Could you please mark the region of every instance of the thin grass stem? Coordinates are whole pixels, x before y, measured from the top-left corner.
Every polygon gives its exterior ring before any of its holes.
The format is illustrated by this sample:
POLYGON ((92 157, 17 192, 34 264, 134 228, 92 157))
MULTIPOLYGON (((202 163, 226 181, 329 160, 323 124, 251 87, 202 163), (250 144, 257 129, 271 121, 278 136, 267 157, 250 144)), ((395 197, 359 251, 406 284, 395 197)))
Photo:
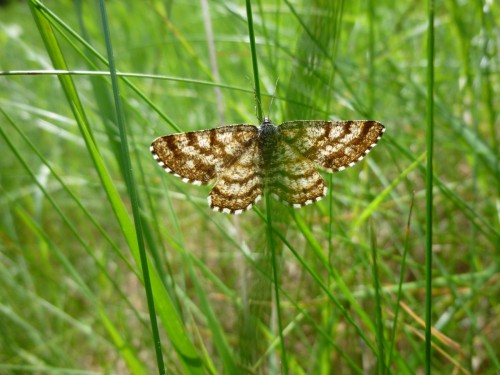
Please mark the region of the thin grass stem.
POLYGON ((371 237, 372 267, 374 284, 375 300, 375 306, 376 304, 375 313, 376 327, 377 355, 378 359, 377 364, 379 374, 384 374, 386 370, 385 359, 385 343, 383 331, 383 323, 382 310, 381 306, 382 304, 380 292, 380 282, 378 266, 376 247, 376 242, 375 233, 372 227, 370 226, 371 237))
POLYGON ((259 73, 257 56, 253 23, 253 16, 251 4, 251 0, 246 0, 246 9, 248 24, 249 35, 251 52, 252 60, 252 64, 254 80, 254 85, 255 95, 257 103, 257 117, 260 122, 262 119, 262 111, 260 85, 259 73))
POLYGON ((414 200, 414 193, 413 193, 406 226, 405 235, 404 248, 402 256, 400 273, 398 287, 396 302, 395 306, 393 324, 392 331, 390 339, 390 346, 388 354, 386 373, 388 373, 391 365, 393 353, 395 342, 397 323, 399 314, 400 306, 404 281, 404 277, 406 266, 406 260, 409 248, 411 229, 410 225, 411 221, 411 215, 413 210, 414 200))
MULTIPOLYGON (((279 291, 279 272, 276 254, 276 247, 274 241, 274 237, 272 223, 272 217, 271 198, 267 188, 265 188, 264 194, 266 203, 267 231, 268 248, 272 256, 272 263, 274 286, 277 314, 278 329, 279 333, 282 354, 281 357, 281 367, 284 374, 288 374, 288 368, 283 330, 283 323, 281 317, 281 309, 279 291)), ((255 35, 253 25, 253 20, 252 9, 250 0, 246 0, 246 6, 252 61, 254 80, 255 95, 257 103, 257 116, 260 122, 262 119, 262 110, 260 90, 260 83, 255 39, 255 35)))
POLYGON ((426 257, 425 265, 426 273, 425 323, 425 374, 430 375, 431 371, 431 347, 432 334, 431 330, 432 326, 432 267, 433 263, 432 259, 433 231, 433 168, 434 118, 434 0, 428 0, 428 32, 427 55, 427 121, 426 142, 427 156, 426 179, 426 257))

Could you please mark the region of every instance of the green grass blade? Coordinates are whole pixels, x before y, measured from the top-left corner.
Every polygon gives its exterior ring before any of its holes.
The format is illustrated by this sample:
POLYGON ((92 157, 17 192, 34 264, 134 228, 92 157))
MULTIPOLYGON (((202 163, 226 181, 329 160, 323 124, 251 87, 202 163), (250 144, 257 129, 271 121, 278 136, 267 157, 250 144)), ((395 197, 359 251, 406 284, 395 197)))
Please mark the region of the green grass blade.
POLYGON ((353 224, 353 228, 357 228, 365 221, 379 208, 381 204, 391 193, 397 186, 407 178, 408 174, 420 166, 422 162, 426 157, 426 153, 424 153, 419 157, 403 171, 401 172, 399 176, 392 181, 389 186, 388 186, 380 193, 376 197, 357 217, 353 224))
MULTIPOLYGON (((271 253, 273 276, 273 282, 275 294, 278 328, 278 333, 280 338, 281 350, 281 366, 283 374, 288 374, 288 363, 284 337, 281 307, 279 291, 279 270, 276 252, 279 251, 275 243, 272 225, 273 220, 271 199, 268 189, 264 190, 264 200, 266 205, 267 247, 267 251, 271 253)), ((246 0, 246 10, 250 43, 254 81, 255 96, 257 111, 257 117, 259 121, 263 120, 261 95, 260 90, 260 82, 254 28, 251 0, 246 0)))
POLYGON ((372 258, 373 276, 375 296, 375 303, 376 307, 375 312, 376 330, 377 354, 377 359, 378 361, 377 366, 379 374, 383 374, 386 372, 385 353, 385 346, 384 327, 382 311, 382 302, 380 292, 380 281, 377 256, 376 245, 375 233, 373 229, 370 230, 372 239, 371 247, 372 253, 372 258))
POLYGON ((191 279, 193 282, 197 291, 197 294, 200 300, 200 307, 203 312, 205 318, 214 338, 214 343, 220 355, 221 361, 223 362, 224 372, 230 374, 238 373, 238 368, 234 360, 234 356, 225 336, 221 324, 208 299, 204 290, 198 280, 198 277, 194 274, 194 270, 190 268, 191 279))
MULTIPOLYGON (((280 232, 273 228, 280 239, 294 255, 304 268, 313 278, 328 297, 335 305, 346 319, 353 327, 360 336, 371 349, 376 352, 375 348, 361 329, 355 322, 344 307, 323 282, 318 274, 312 269, 308 263, 304 261, 300 255, 292 245, 280 232)), ((362 316, 363 320, 367 325, 371 331, 374 331, 374 327, 371 321, 359 306, 348 289, 344 284, 335 269, 331 269, 330 271, 334 276, 335 280, 342 289, 343 292, 356 311, 362 316)), ((257 211, 260 217, 264 220, 263 215, 257 211)), ((315 249, 318 254, 320 249, 315 249)), ((314 242, 309 244, 314 246, 314 242)), ((311 238, 313 237, 309 236, 307 237, 311 238)))
POLYGON ((251 0, 246 0, 246 10, 248 29, 250 41, 250 46, 252 59, 252 63, 254 82, 255 98, 257 102, 256 105, 257 118, 259 122, 263 120, 262 107, 259 72, 257 54, 255 40, 255 36, 253 20, 253 14, 251 4, 251 0))
POLYGON ((133 173, 131 160, 128 143, 127 130, 125 127, 125 121, 120 94, 112 44, 107 17, 106 7, 102 0, 99 2, 100 8, 100 12, 109 63, 113 92, 117 123, 119 130, 121 150, 120 160, 123 162, 126 184, 131 203, 134 220, 135 232, 140 258, 140 263, 142 270, 143 281, 145 288, 153 337, 152 341, 155 347, 158 372, 160 375, 165 374, 165 367, 164 363, 160 336, 159 334, 153 295, 152 291, 148 261, 144 244, 144 238, 141 211, 136 183, 133 173))
POLYGON ((98 303, 96 298, 88 286, 78 272, 72 265, 67 257, 51 240, 38 224, 33 221, 33 218, 20 209, 18 212, 27 225, 44 241, 62 264, 72 278, 78 285, 87 298, 95 304, 95 308, 99 311, 99 315, 116 347, 126 362, 131 373, 140 375, 148 373, 131 345, 125 339, 120 333, 118 329, 109 318, 104 308, 98 303))
POLYGON ((432 321, 432 271, 433 263, 432 259, 433 255, 433 188, 434 184, 433 179, 433 160, 434 156, 433 152, 434 144, 434 0, 428 0, 428 27, 427 62, 427 117, 426 140, 427 161, 426 170, 426 256, 425 264, 426 272, 425 323, 425 373, 431 375, 432 321))
MULTIPOLYGON (((137 242, 133 225, 123 204, 104 163, 96 144, 84 110, 79 98, 77 91, 70 76, 60 76, 58 77, 69 105, 76 120, 92 160, 97 171, 114 212, 129 246, 133 249, 137 250, 137 242)), ((53 65, 57 69, 68 70, 61 50, 59 46, 50 24, 39 11, 37 1, 31 1, 29 4, 33 15, 53 65)))
POLYGON ((401 261, 401 266, 398 287, 397 295, 394 312, 394 316, 391 335, 390 340, 390 346, 388 354, 386 373, 388 373, 388 371, 391 367, 392 359, 394 348, 396 341, 396 332, 399 314, 400 307, 400 303, 402 296, 402 291, 404 283, 404 277, 406 265, 406 261, 408 252, 410 246, 411 222, 411 215, 413 210, 414 200, 414 195, 412 195, 412 199, 408 215, 407 224, 405 230, 405 235, 404 248, 401 261))
MULTIPOLYGON (((74 85, 70 76, 59 76, 60 81, 88 149, 117 219, 137 264, 141 264, 134 227, 112 180, 105 166, 101 155, 98 150, 91 132, 85 113, 81 104, 74 85)), ((163 322, 165 328, 169 333, 169 338, 174 342, 179 355, 186 369, 193 373, 201 371, 202 363, 196 350, 184 330, 171 299, 165 292, 164 287, 157 274, 151 270, 152 286, 157 299, 161 300, 158 304, 158 312, 163 322)), ((29 4, 53 64, 56 69, 68 70, 63 57, 50 25, 38 8, 38 2, 34 1, 29 4)))

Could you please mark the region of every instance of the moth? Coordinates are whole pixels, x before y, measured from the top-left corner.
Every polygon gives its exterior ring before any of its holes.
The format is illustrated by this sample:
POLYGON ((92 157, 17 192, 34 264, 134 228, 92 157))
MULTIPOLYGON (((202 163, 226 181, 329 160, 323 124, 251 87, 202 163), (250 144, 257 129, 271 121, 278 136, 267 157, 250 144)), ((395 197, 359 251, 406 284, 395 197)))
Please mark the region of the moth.
POLYGON ((248 210, 261 199, 265 189, 275 198, 292 207, 299 208, 318 201, 326 195, 327 189, 325 182, 317 168, 330 172, 338 172, 352 166, 365 157, 382 137, 385 127, 379 122, 370 120, 340 121, 302 120, 285 122, 277 126, 266 116, 260 126, 245 124, 226 126, 205 130, 175 134, 159 137, 152 142, 150 150, 154 158, 165 171, 181 178, 184 182, 200 185, 216 181, 208 197, 208 203, 213 210, 231 214, 239 214, 248 210))

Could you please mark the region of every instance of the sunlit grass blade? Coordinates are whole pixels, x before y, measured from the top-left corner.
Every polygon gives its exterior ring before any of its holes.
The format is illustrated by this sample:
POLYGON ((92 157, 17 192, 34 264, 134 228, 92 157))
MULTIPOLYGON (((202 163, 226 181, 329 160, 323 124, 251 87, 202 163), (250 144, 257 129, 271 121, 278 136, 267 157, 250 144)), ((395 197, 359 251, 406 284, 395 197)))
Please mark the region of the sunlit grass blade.
MULTIPOLYGON (((130 248, 137 251, 137 243, 132 223, 127 213, 115 186, 107 170, 96 144, 84 110, 79 98, 77 91, 70 76, 60 76, 58 77, 69 105, 77 122, 80 132, 83 137, 89 153, 103 185, 104 189, 107 194, 116 217, 120 223, 124 235, 130 248)), ((67 68, 62 52, 52 30, 51 25, 40 13, 36 3, 30 2, 30 8, 38 27, 38 29, 54 66, 57 69, 67 70, 67 68)))
POLYGON ((388 186, 373 199, 373 200, 357 217, 353 224, 353 228, 358 227, 371 216, 371 214, 377 210, 381 204, 401 182, 405 180, 409 174, 418 167, 419 167, 427 155, 424 153, 405 169, 397 178, 393 180, 389 186, 388 186))

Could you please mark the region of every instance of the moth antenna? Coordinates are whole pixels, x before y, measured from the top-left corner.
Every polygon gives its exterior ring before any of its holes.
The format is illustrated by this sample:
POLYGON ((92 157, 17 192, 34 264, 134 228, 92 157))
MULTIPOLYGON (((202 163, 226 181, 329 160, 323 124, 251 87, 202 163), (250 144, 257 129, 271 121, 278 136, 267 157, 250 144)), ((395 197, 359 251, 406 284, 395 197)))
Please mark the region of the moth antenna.
POLYGON ((255 114, 259 122, 262 122, 263 119, 259 117, 259 112, 262 113, 262 106, 256 94, 255 88, 254 90, 253 88, 254 95, 254 99, 256 104, 254 108, 255 108, 255 114), (260 111, 258 109, 259 107, 260 111))
POLYGON ((270 102, 268 109, 268 116, 266 117, 270 118, 270 111, 272 107, 272 105, 276 95, 278 83, 279 83, 279 76, 276 80, 274 91, 272 96, 270 102))
POLYGON ((257 97, 255 88, 250 78, 251 77, 246 76, 249 82, 252 87, 253 92, 254 96, 254 107, 256 118, 258 119, 259 123, 262 122, 263 119, 259 117, 259 112, 262 113, 262 106, 258 98, 257 97), (260 111, 258 110, 259 108, 260 110, 260 111))

